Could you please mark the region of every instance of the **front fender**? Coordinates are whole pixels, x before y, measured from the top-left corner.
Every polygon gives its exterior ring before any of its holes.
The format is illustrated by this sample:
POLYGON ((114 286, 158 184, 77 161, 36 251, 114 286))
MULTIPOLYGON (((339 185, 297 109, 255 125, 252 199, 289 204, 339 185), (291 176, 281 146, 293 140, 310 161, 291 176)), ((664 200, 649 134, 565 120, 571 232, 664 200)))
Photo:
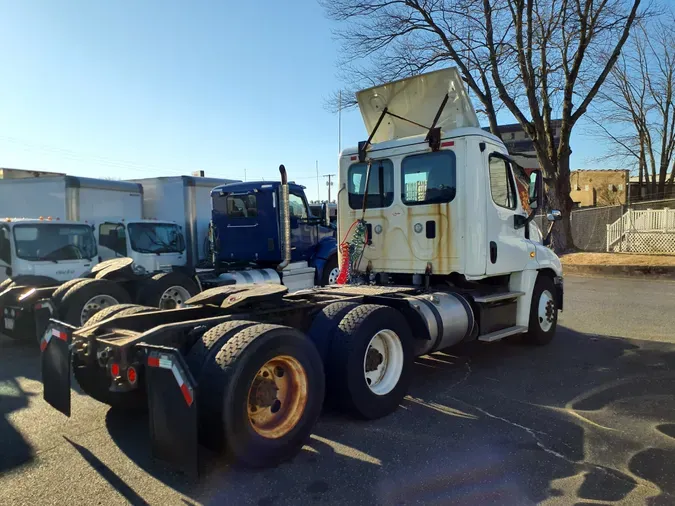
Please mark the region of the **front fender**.
POLYGON ((319 241, 316 248, 316 252, 310 260, 310 266, 315 268, 317 279, 321 280, 323 273, 323 269, 327 261, 332 257, 337 255, 337 240, 333 237, 327 237, 319 241))

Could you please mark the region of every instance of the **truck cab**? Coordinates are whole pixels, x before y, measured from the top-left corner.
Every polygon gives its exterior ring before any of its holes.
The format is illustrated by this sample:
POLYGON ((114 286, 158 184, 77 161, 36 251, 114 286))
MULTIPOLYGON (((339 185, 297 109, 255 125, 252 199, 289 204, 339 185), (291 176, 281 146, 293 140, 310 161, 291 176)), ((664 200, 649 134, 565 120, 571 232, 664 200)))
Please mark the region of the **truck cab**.
MULTIPOLYGON (((263 279, 269 279, 269 271, 277 267, 283 259, 283 230, 280 182, 240 182, 218 186, 212 190, 212 220, 214 264, 222 266, 233 265, 254 265, 265 269, 263 279)), ((337 270, 337 251, 334 227, 329 226, 328 215, 316 216, 311 213, 302 185, 288 183, 288 202, 290 229, 290 265, 298 268, 315 270, 310 280, 310 285, 323 284, 330 275, 324 277, 324 268, 333 272, 333 279, 337 270)))
POLYGON ((113 219, 100 222, 95 227, 99 245, 99 256, 102 261, 120 257, 128 257, 133 259, 134 268, 141 271, 154 272, 169 270, 174 266, 186 266, 186 245, 182 229, 177 223, 168 221, 149 220, 138 220, 122 221, 113 219))
POLYGON ((85 223, 68 221, 53 220, 49 218, 32 219, 6 218, 0 222, 0 283, 9 277, 16 278, 23 276, 40 276, 60 282, 80 276, 98 262, 98 255, 96 241, 91 226, 85 223))

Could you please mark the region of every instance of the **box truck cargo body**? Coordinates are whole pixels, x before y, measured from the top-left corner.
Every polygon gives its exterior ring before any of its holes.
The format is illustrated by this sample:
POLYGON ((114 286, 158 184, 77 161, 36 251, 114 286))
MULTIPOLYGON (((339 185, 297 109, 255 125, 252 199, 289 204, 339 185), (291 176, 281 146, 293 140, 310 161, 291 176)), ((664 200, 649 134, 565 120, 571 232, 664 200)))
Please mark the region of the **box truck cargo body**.
POLYGON ((136 179, 131 181, 142 185, 143 191, 144 218, 174 221, 183 227, 186 245, 188 265, 195 266, 201 260, 205 259, 207 255, 207 247, 206 243, 211 215, 211 190, 217 186, 239 181, 229 179, 184 176, 166 177, 136 179))
POLYGON ((0 180, 0 216, 5 217, 48 218, 75 221, 99 222, 111 218, 119 220, 141 219, 143 207, 143 187, 138 183, 69 176, 59 176, 5 180, 0 180))

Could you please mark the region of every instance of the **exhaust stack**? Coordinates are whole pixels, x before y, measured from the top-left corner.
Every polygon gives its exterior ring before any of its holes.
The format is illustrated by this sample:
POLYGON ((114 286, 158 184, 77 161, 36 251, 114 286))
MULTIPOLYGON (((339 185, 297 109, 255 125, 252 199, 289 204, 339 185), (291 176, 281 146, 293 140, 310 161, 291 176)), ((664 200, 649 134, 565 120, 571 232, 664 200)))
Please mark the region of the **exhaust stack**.
POLYGON ((282 242, 283 260, 277 267, 277 271, 281 272, 290 264, 291 258, 291 234, 290 215, 289 192, 286 169, 283 164, 278 167, 281 175, 280 198, 280 219, 282 230, 282 242))

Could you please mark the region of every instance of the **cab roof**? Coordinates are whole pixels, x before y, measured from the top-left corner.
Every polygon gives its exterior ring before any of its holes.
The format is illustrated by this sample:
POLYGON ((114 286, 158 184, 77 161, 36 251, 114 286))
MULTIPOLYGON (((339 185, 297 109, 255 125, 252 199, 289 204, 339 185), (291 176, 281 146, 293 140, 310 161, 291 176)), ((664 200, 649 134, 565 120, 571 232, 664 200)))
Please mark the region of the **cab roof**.
MULTIPOLYGON (((278 181, 248 181, 246 182, 240 182, 221 185, 212 189, 211 195, 220 195, 224 193, 262 191, 274 191, 282 184, 278 181)), ((293 189, 297 191, 300 191, 306 188, 293 182, 289 182, 289 189, 293 189)))

